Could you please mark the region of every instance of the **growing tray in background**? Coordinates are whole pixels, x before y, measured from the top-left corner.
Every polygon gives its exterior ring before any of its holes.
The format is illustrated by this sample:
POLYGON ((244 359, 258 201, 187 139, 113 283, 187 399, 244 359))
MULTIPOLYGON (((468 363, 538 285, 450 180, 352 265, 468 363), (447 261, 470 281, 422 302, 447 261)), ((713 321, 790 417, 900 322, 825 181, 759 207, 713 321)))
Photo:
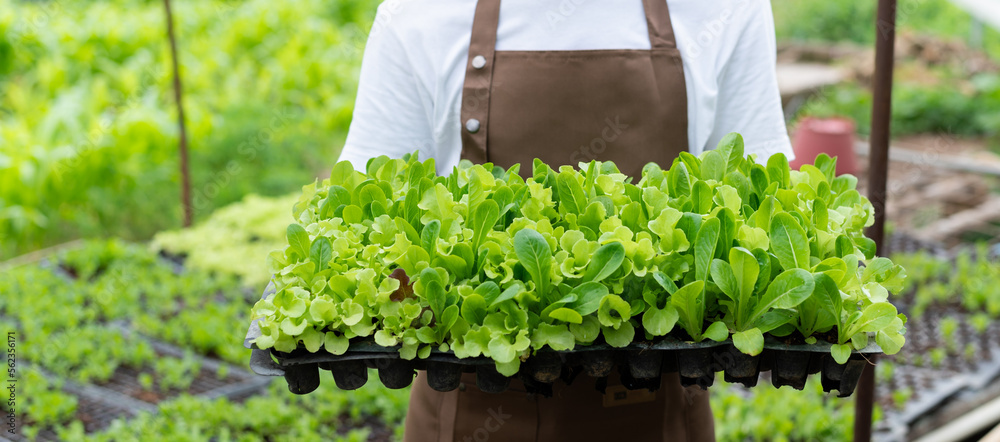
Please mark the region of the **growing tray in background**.
MULTIPOLYGON (((364 342, 395 352, 391 364, 412 367, 446 361, 461 365, 494 364, 476 368, 481 377, 523 375, 522 365, 555 365, 553 354, 572 369, 571 356, 604 345, 630 357, 616 361, 630 374, 641 357, 669 370, 672 353, 679 362, 701 346, 702 374, 687 379, 707 377, 719 348, 731 349, 733 364, 721 369, 749 385, 759 366, 777 353, 764 342, 802 342, 802 350, 822 353, 818 361, 805 363, 806 370, 829 372, 829 387, 849 392, 853 385, 832 386, 859 357, 857 350, 894 353, 904 344, 905 319, 888 300, 889 292, 898 290, 906 273, 886 258, 874 258, 874 243, 862 234, 874 212, 850 175, 834 176, 835 161, 824 156, 794 172, 782 155, 772 156, 764 166, 743 155, 742 138, 732 133, 715 149, 697 157, 684 153, 665 171, 650 163, 636 184, 609 162, 580 163, 580 170, 565 165, 556 170, 536 160, 531 178, 521 179, 518 166, 509 169, 463 163, 447 176, 437 177, 433 160, 374 158, 364 174, 338 162, 328 180, 307 186, 293 212, 298 222, 288 227, 288 247, 268 255, 275 292, 255 304, 253 328, 245 344, 275 351, 286 371, 306 373, 309 364, 346 364, 364 342), (682 345, 658 350, 641 345, 682 345)), ((379 370, 384 383, 391 370, 379 370)))

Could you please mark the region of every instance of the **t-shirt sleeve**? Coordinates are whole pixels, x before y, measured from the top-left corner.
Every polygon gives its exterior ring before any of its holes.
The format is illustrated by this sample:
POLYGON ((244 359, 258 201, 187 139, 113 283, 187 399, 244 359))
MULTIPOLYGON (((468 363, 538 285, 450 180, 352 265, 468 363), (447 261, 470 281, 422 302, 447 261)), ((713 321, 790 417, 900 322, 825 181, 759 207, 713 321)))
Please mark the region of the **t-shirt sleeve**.
POLYGON ((743 16, 743 29, 732 53, 721 72, 719 83, 718 105, 713 128, 705 149, 714 149, 723 136, 731 132, 738 132, 744 137, 746 154, 756 154, 758 162, 764 162, 773 154, 784 153, 790 160, 794 158, 785 123, 776 73, 776 53, 775 30, 770 2, 765 0, 747 0, 743 11, 738 11, 736 16, 743 16))
POLYGON ((433 131, 428 109, 422 97, 421 85, 417 78, 407 49, 393 28, 393 17, 387 8, 388 2, 379 6, 374 25, 367 41, 361 66, 355 108, 345 144, 340 156, 341 161, 350 161, 357 170, 363 170, 368 160, 381 155, 397 158, 409 153, 419 150, 421 158, 433 157, 433 131))

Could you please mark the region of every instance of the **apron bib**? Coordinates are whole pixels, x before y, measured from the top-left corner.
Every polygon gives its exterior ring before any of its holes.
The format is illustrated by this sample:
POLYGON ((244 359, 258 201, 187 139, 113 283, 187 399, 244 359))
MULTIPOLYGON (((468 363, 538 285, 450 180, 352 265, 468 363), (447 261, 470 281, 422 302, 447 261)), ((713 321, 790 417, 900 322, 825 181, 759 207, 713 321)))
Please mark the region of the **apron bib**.
MULTIPOLYGON (((665 0, 643 0, 651 50, 495 51, 500 0, 479 0, 475 12, 461 109, 463 157, 475 163, 490 162, 505 168, 520 162, 522 176, 530 176, 534 157, 554 167, 598 160, 615 162, 621 172, 638 178, 645 163, 654 162, 668 168, 680 152, 687 150, 687 106, 684 74, 665 0)), ((677 373, 665 374, 656 394, 626 393, 616 375, 608 377, 606 393, 598 392, 595 380, 581 374, 572 385, 555 382, 552 399, 528 394, 519 380, 512 380, 508 391, 500 394, 483 393, 475 387, 475 375, 465 374, 460 389, 443 393, 430 389, 422 372, 413 384, 404 437, 405 442, 526 441, 589 441, 612 440, 645 441, 714 441, 714 426, 707 393, 697 388, 682 388, 677 373)))
POLYGON ((638 178, 645 163, 656 162, 666 169, 682 151, 687 151, 687 105, 684 75, 665 0, 643 0, 651 50, 495 51, 500 0, 479 0, 473 25, 461 110, 463 157, 475 163, 491 162, 505 168, 521 162, 522 176, 530 175, 532 160, 537 157, 555 168, 567 164, 573 165, 594 160, 613 160, 623 173, 638 178))

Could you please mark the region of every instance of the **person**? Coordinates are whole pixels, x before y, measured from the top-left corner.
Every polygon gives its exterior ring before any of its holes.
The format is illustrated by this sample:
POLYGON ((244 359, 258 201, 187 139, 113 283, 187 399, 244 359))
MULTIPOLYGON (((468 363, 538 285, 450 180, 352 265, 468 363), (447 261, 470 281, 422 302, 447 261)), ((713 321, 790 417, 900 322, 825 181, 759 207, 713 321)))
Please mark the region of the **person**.
MULTIPOLYGON (((438 174, 447 174, 462 159, 508 167, 517 162, 528 175, 535 157, 555 167, 594 160, 615 162, 622 172, 638 178, 645 163, 656 162, 666 169, 682 150, 696 155, 715 146, 729 131, 742 133, 746 152, 763 161, 777 152, 793 157, 784 121, 775 72, 776 52, 772 12, 768 0, 643 0, 611 2, 571 0, 388 0, 380 5, 364 52, 355 111, 341 158, 363 171, 368 159, 381 155, 398 157, 418 150, 420 158, 435 157, 438 174)), ((405 427, 405 441, 714 440, 714 427, 707 393, 696 387, 682 388, 677 375, 667 373, 655 394, 621 394, 619 377, 611 375, 602 394, 591 380, 579 379, 569 385, 556 381, 551 399, 528 393, 516 379, 506 393, 492 394, 477 390, 474 375, 465 375, 459 389, 442 393, 430 389, 421 373, 413 385, 405 427)))

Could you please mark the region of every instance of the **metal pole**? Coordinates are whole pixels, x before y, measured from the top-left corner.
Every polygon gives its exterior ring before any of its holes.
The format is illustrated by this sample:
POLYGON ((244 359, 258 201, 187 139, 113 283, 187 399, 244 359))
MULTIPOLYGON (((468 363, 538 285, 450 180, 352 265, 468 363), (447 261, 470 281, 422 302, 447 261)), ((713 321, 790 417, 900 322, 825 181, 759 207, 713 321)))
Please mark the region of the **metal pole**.
MULTIPOLYGON (((876 24, 876 39, 875 70, 873 78, 873 105, 870 140, 871 145, 868 183, 869 189, 869 198, 875 208, 874 223, 867 231, 867 235, 875 241, 877 254, 885 254, 884 241, 885 210, 887 197, 886 189, 888 168, 891 112, 891 98, 893 74, 895 28, 896 28, 896 0, 879 0, 876 24)), ((867 365, 864 370, 857 386, 854 431, 854 442, 871 441, 875 383, 874 365, 867 365)))
POLYGON ((189 228, 192 224, 193 217, 188 160, 188 152, 186 128, 182 99, 182 86, 179 68, 179 62, 170 0, 164 0, 167 23, 167 28, 170 45, 173 67, 173 89, 178 112, 179 138, 179 148, 181 183, 181 201, 184 215, 183 226, 189 228))

